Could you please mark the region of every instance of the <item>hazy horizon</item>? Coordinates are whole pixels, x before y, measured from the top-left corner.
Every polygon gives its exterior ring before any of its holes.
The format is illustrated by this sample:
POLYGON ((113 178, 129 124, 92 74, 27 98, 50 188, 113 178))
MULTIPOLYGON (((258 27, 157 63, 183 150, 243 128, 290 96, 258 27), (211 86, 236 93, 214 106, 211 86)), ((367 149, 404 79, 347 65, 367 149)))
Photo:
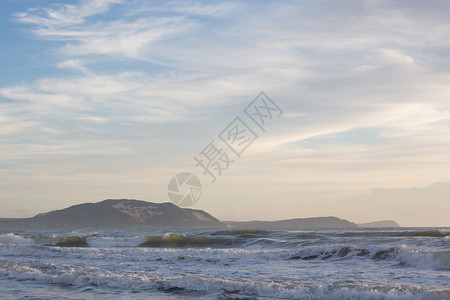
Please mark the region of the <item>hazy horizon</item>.
MULTIPOLYGON (((243 217, 239 217, 235 219, 227 219, 217 218, 221 221, 275 221, 284 219, 282 218, 275 218, 269 215, 263 217, 263 219, 250 219, 243 217)), ((347 219, 348 221, 353 222, 357 224, 369 223, 381 221, 395 221, 399 223, 396 219, 369 219, 361 221, 356 221, 351 219, 347 219)), ((113 198, 109 199, 104 199, 96 201, 92 201, 80 203, 76 203, 69 205, 71 206, 80 204, 101 202, 107 200, 134 200, 152 202, 148 200, 136 199, 125 198, 121 199, 117 198, 113 198)), ((432 185, 427 189, 444 188, 444 192, 448 191, 450 187, 450 182, 446 182, 444 183, 440 182, 432 185)), ((410 197, 412 193, 413 198, 417 197, 417 189, 399 189, 397 193, 401 190, 403 193, 407 193, 409 191, 410 197)), ((336 217, 343 219, 338 215, 313 215, 309 216, 304 216, 300 218, 320 217, 327 217, 331 216, 336 217)), ((398 224, 402 227, 450 227, 445 225, 413 226, 407 226, 400 224, 398 224)), ((15 218, 29 218, 35 216, 36 214, 32 215, 17 217, 15 218)), ((59 207, 50 211, 63 209, 68 207, 59 207)), ((299 218, 294 216, 293 217, 283 218, 288 219, 299 218)), ((162 203, 171 203, 169 200, 162 203)), ((45 213, 49 211, 43 211, 39 213, 45 213)), ((390 199, 395 200, 393 201, 400 199, 398 198, 390 199)), ((194 207, 188 207, 190 208, 197 209, 194 207)), ((395 196, 395 193, 391 196, 391 197, 395 196)), ((448 194, 441 194, 445 196, 448 194)), ((215 214, 211 216, 216 217, 215 214)), ((4 218, 2 215, 0 218, 4 218)), ((420 199, 420 195, 418 198, 420 199)), ((205 212, 209 213, 208 211, 205 212)))
POLYGON ((202 181, 202 197, 190 208, 204 210, 220 220, 274 220, 322 216, 334 216, 357 223, 391 219, 406 227, 449 227, 450 195, 450 66, 448 51, 450 40, 449 1, 414 2, 408 1, 263 1, 259 2, 231 1, 131 1, 113 0, 73 1, 6 1, 0 3, 0 63, 0 217, 26 217, 87 202, 97 202, 107 199, 136 199, 159 203, 168 201, 168 183, 177 173, 190 172, 202 181), (243 119, 258 137, 239 155, 228 153, 232 162, 214 183, 193 160, 211 141, 220 142, 220 134, 237 116, 243 119), (246 116, 244 110, 263 90, 282 111, 261 129, 246 116))

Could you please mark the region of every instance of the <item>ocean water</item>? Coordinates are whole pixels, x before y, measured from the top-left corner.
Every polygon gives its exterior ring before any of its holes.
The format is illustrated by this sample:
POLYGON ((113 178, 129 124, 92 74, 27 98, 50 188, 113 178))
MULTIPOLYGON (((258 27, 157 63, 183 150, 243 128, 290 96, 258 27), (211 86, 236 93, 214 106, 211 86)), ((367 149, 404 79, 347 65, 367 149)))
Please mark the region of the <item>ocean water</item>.
POLYGON ((72 230, 0 231, 0 298, 9 299, 450 299, 450 228, 393 228, 389 229, 233 230, 201 229, 190 230, 168 229, 72 230))

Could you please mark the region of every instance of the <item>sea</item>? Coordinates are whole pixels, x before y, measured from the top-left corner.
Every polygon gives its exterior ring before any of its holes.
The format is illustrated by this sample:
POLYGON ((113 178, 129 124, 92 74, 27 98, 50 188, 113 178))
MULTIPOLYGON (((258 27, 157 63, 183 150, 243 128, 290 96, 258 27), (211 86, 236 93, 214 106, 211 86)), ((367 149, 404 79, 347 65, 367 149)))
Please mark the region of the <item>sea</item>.
POLYGON ((0 299, 7 299, 450 299, 450 228, 381 228, 359 229, 281 229, 271 230, 249 229, 99 229, 67 230, 12 230, 0 231, 0 299))

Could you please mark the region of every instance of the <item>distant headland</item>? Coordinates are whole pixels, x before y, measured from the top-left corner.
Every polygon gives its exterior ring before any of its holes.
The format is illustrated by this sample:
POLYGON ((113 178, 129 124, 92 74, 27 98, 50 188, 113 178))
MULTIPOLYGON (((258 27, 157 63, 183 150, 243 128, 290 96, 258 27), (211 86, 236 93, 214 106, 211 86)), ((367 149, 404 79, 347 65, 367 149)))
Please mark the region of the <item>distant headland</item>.
POLYGON ((298 218, 294 219, 274 221, 247 221, 243 222, 231 221, 221 221, 204 211, 195 209, 181 208, 171 203, 154 203, 140 200, 120 199, 110 199, 95 203, 87 203, 71 206, 67 208, 39 214, 30 218, 0 218, 0 229, 45 229, 72 228, 227 228, 324 228, 346 228, 369 227, 400 227, 395 221, 382 221, 357 225, 352 222, 335 217, 298 218))

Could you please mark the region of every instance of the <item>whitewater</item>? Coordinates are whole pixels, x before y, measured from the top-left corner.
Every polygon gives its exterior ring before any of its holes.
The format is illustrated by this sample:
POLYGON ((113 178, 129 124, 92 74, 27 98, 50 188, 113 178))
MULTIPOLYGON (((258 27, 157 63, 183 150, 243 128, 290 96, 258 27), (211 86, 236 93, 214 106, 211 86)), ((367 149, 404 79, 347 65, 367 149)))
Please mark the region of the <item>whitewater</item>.
POLYGON ((0 299, 221 299, 450 299, 450 228, 408 228, 359 229, 266 230, 242 229, 102 229, 80 230, 16 230, 0 231, 0 299))

